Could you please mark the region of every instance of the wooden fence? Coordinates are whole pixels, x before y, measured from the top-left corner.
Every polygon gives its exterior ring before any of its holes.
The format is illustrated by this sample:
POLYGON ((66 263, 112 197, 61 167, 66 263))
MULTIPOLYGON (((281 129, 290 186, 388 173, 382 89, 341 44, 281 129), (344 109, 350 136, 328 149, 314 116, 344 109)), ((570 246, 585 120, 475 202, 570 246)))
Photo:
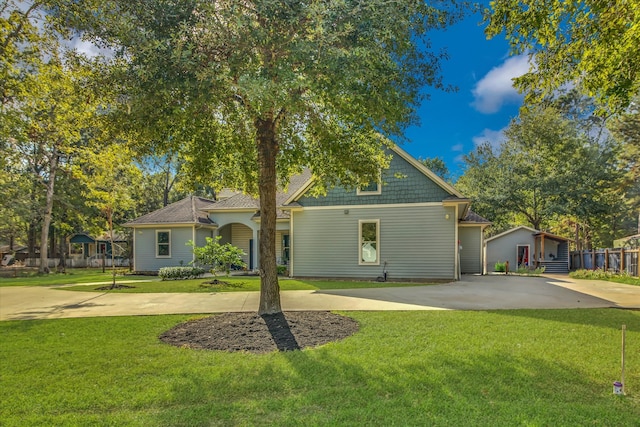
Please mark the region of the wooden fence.
POLYGON ((613 272, 627 272, 629 275, 639 277, 639 267, 640 249, 598 249, 596 250, 591 250, 575 251, 570 253, 570 266, 571 270, 584 269, 600 269, 613 272))

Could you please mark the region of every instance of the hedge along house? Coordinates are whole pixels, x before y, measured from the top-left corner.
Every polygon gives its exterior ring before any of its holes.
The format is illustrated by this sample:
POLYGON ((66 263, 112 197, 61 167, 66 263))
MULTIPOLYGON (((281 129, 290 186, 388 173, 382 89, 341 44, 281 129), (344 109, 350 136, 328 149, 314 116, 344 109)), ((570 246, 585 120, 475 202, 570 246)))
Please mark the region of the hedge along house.
POLYGON ((519 267, 535 268, 544 267, 546 273, 569 273, 569 244, 571 240, 526 226, 519 226, 487 239, 485 247, 486 252, 485 256, 486 262, 485 271, 492 271, 496 263, 508 261, 510 270, 514 271, 519 267))
MULTIPOLYGON (((289 276, 372 279, 386 275, 393 280, 457 279, 461 273, 482 273, 483 264, 483 231, 490 223, 469 210, 470 201, 399 147, 389 149, 393 157, 389 169, 382 172, 380 181, 363 188, 349 190, 338 187, 329 190, 325 196, 314 197, 309 194, 315 182, 309 171, 293 177, 286 191, 277 192, 278 209, 276 247, 279 264, 287 266, 289 276)), ((180 225, 172 217, 172 210, 181 211, 171 205, 124 225, 134 228, 134 270, 139 271, 156 271, 163 266, 174 266, 192 260, 177 248, 191 250, 184 244, 191 239, 202 245, 206 235, 220 235, 222 243, 229 242, 245 251, 248 269, 257 269, 260 226, 259 201, 247 195, 237 194, 216 202, 192 197, 202 203, 180 225), (203 236, 197 240, 199 230, 203 236)), ((173 205, 189 206, 188 198, 173 205)))

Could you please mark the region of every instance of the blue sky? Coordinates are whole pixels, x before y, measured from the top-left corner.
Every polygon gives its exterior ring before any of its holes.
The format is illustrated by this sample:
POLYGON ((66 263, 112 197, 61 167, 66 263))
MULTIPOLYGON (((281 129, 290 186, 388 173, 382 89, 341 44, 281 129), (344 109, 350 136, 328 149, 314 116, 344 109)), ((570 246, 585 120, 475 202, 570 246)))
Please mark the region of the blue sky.
POLYGON ((518 113, 523 98, 513 88, 511 79, 528 71, 528 59, 526 55, 509 57, 509 45, 502 35, 487 41, 480 23, 482 18, 480 14, 475 14, 444 31, 431 34, 434 49, 446 48, 450 58, 442 64, 442 73, 445 83, 459 87, 457 92, 445 92, 427 88, 431 99, 423 101, 419 113, 421 124, 408 129, 405 135, 410 140, 401 147, 415 157, 440 157, 445 161, 454 179, 463 173, 464 165, 461 157, 474 149, 475 145, 485 141, 498 145, 503 130, 518 113))

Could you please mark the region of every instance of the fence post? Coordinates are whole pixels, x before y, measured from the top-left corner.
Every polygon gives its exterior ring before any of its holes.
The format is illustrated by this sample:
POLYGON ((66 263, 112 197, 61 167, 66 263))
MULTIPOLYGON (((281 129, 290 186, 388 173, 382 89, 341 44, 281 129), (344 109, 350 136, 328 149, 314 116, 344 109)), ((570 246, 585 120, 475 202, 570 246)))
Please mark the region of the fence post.
POLYGON ((592 249, 591 253, 592 259, 592 270, 596 270, 596 253, 595 249, 592 249))
POLYGON ((605 254, 604 267, 604 271, 609 271, 609 253, 608 249, 605 249, 605 254))
POLYGON ((625 257, 624 248, 621 248, 620 261, 620 270, 621 274, 623 272, 625 268, 624 264, 625 260, 625 257))

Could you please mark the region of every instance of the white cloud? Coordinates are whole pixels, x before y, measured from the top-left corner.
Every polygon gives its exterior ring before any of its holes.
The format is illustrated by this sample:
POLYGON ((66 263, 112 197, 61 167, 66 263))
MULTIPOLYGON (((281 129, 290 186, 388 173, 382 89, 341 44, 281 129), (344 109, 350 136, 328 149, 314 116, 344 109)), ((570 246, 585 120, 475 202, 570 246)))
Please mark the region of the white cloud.
POLYGON ((477 83, 472 91, 474 99, 471 105, 478 111, 482 113, 489 114, 496 113, 505 103, 516 103, 521 101, 522 97, 513 86, 513 78, 518 77, 526 73, 529 69, 529 58, 527 54, 517 56, 508 58, 499 66, 492 69, 477 83))
POLYGON ((83 40, 78 37, 76 37, 67 43, 68 47, 75 50, 80 53, 92 58, 100 55, 113 56, 113 52, 108 49, 104 49, 99 47, 95 44, 89 41, 83 40))
POLYGON ((506 127, 499 130, 493 130, 485 128, 480 134, 472 138, 475 147, 488 142, 491 145, 493 149, 498 150, 505 137, 505 133, 506 127))
POLYGON ((464 148, 464 145, 461 143, 457 144, 456 144, 451 147, 451 150, 455 152, 462 152, 464 148))

